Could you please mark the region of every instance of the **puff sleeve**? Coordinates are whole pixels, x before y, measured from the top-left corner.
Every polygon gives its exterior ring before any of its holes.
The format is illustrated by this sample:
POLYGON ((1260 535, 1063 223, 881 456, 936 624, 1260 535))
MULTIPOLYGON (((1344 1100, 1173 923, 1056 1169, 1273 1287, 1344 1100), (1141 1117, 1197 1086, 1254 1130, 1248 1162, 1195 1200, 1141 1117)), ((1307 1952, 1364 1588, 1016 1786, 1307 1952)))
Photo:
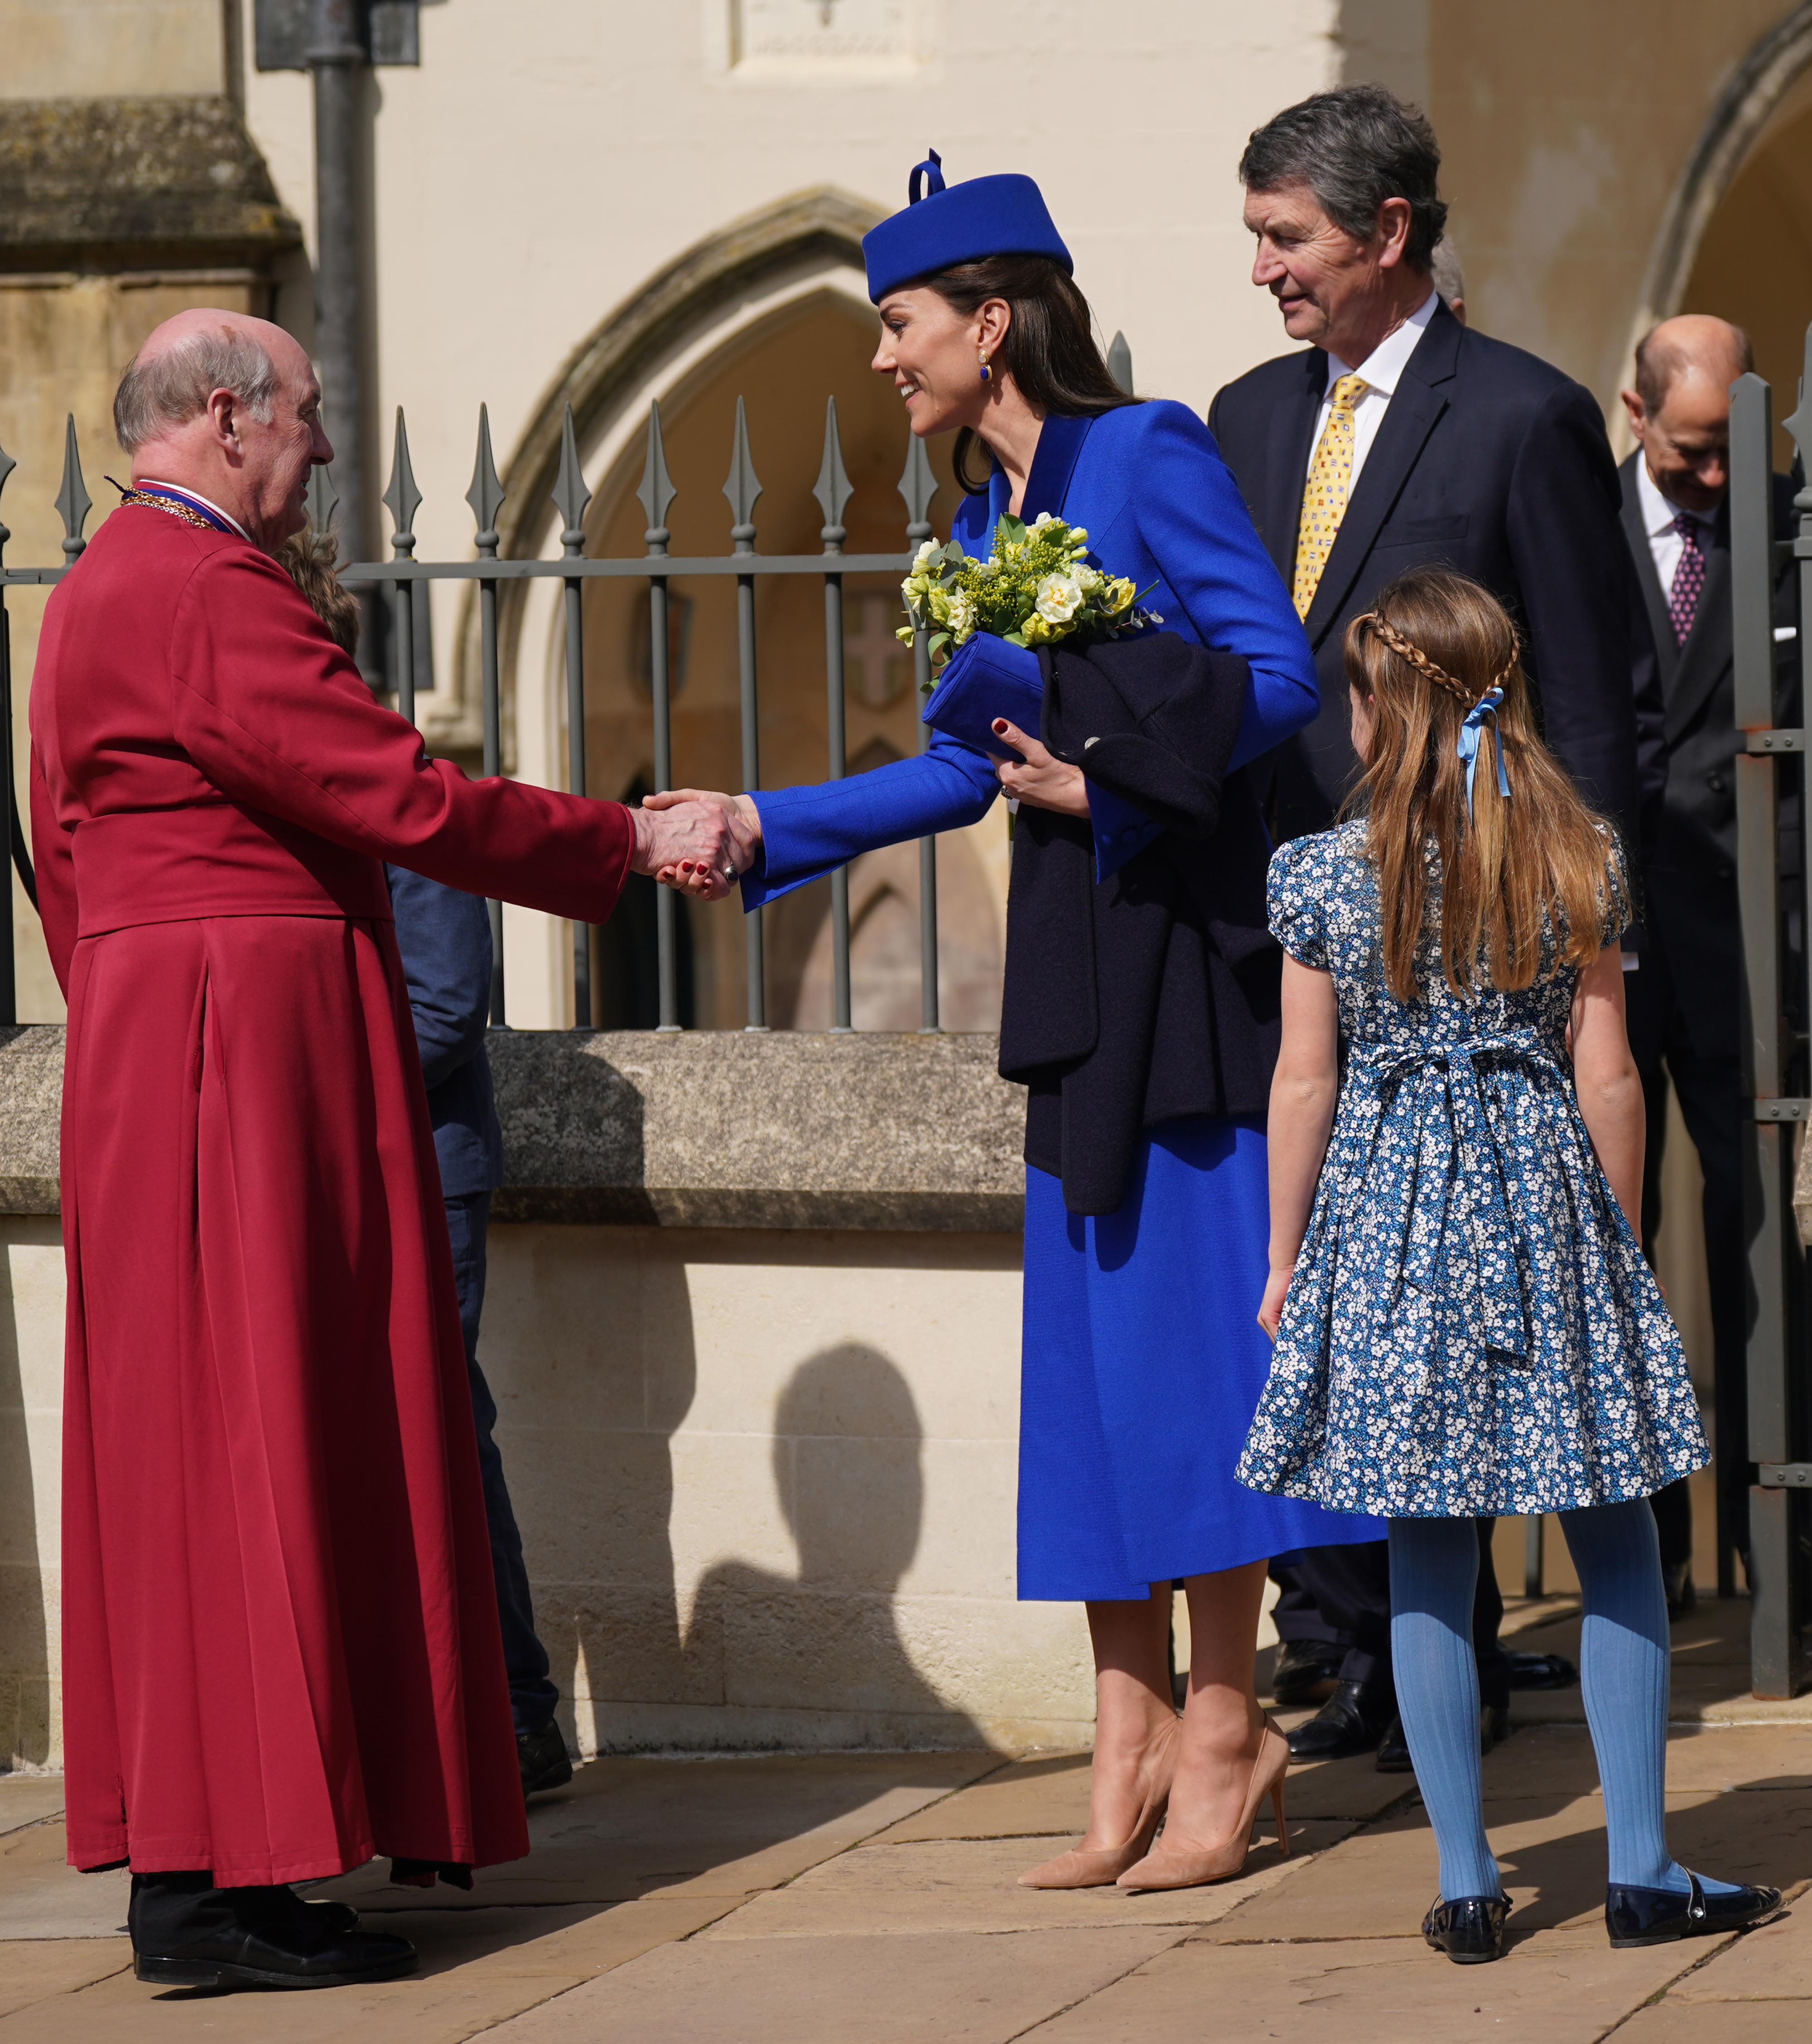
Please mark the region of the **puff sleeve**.
POLYGON ((1269 928, 1289 956, 1313 970, 1329 970, 1324 917, 1324 896, 1313 856, 1315 839, 1296 839, 1280 846, 1271 859, 1267 878, 1267 909, 1269 928))

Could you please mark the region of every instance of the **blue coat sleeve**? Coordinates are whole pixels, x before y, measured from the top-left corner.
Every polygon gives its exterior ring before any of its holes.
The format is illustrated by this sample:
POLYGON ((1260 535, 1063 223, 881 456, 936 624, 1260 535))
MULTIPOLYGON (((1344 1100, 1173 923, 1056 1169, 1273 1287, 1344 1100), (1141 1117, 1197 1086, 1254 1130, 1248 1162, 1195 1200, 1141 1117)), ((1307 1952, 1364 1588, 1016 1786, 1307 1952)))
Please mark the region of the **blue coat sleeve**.
POLYGON ((484 1047, 489 1016, 493 946, 487 910, 482 901, 413 872, 393 866, 386 867, 395 925, 425 1083, 431 1093, 471 1060, 484 1047))
POLYGON ((744 909, 751 909, 825 874, 862 852, 893 843, 968 826, 984 815, 1000 790, 989 756, 962 742, 935 732, 927 751, 844 779, 752 795, 762 825, 762 840, 755 863, 742 878, 744 909))
POLYGON ((1251 669, 1253 690, 1228 769, 1235 770, 1313 721, 1321 706, 1311 647, 1276 568, 1265 551, 1235 484, 1207 426, 1184 405, 1164 402, 1142 407, 1138 453, 1141 471, 1131 500, 1146 548, 1204 644, 1244 657, 1251 669))

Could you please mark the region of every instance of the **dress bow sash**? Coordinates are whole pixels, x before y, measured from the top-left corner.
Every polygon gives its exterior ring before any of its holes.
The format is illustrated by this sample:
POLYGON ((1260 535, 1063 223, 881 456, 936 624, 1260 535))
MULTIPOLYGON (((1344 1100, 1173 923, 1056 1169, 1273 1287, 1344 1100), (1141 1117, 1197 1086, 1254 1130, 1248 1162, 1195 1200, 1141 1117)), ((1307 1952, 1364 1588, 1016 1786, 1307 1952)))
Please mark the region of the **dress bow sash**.
MULTIPOLYGON (((1374 1178, 1372 1163, 1388 1111, 1411 1087, 1409 1178, 1398 1226, 1378 1247, 1380 1278, 1400 1272, 1400 1283, 1431 1294, 1440 1281, 1439 1254, 1447 1234, 1453 1193, 1463 1175, 1472 1194, 1472 1228, 1484 1336, 1488 1347, 1520 1359, 1527 1357, 1527 1331, 1504 1159, 1481 1092, 1477 1067, 1479 1059, 1514 1061, 1562 1075, 1559 1060, 1538 1031, 1525 1028, 1451 1041, 1385 1047, 1349 1055, 1347 1076, 1370 1082, 1368 1120, 1353 1132, 1359 1166, 1342 1228, 1343 1236, 1357 1220, 1374 1178), (1438 1146, 1441 1126, 1448 1132, 1445 1167, 1426 1212, 1421 1177, 1424 1149, 1431 1133, 1438 1146)), ((1399 1283, 1393 1278, 1388 1291, 1393 1304, 1399 1283)))

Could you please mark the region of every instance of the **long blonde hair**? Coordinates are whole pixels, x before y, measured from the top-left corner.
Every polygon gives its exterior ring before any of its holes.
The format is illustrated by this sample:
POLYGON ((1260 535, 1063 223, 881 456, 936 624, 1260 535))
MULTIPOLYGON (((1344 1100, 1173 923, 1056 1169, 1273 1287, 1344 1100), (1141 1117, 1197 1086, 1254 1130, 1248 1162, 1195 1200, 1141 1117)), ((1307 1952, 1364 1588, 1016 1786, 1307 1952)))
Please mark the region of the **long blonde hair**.
POLYGON ((1503 605, 1478 583, 1454 572, 1424 567, 1410 571, 1380 592, 1372 611, 1353 620, 1343 642, 1346 676, 1372 712, 1372 731, 1365 771, 1354 799, 1367 813, 1367 855, 1376 869, 1383 917, 1383 955, 1388 987, 1401 1002, 1421 997, 1415 956, 1429 920, 1427 846, 1436 847, 1440 878, 1439 959, 1447 985, 1460 997, 1484 986, 1507 991, 1526 988, 1567 964, 1585 966, 1629 918, 1628 888, 1614 832, 1587 807, 1537 733, 1515 628, 1503 605), (1483 718, 1469 815, 1466 767, 1457 751, 1468 713, 1494 687, 1503 692, 1494 716, 1483 718), (1511 794, 1499 793, 1499 748, 1511 794))

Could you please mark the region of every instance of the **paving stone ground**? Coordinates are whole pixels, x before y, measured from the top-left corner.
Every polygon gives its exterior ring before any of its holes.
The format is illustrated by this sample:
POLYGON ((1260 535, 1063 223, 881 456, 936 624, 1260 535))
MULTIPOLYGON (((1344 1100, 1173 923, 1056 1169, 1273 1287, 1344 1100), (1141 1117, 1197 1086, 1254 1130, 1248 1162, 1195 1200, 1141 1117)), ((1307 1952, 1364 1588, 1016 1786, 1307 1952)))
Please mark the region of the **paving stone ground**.
MULTIPOLYGON (((1768 1705, 1744 1696, 1746 1604, 1709 1604, 1679 1628, 1669 1788, 1673 1842, 1689 1864, 1785 1887, 1788 1912, 1746 1938, 1612 1953, 1603 1934, 1602 1807, 1578 1690, 1518 1697, 1515 1732, 1484 1765, 1489 1820, 1514 1904, 1510 1953, 1497 1966, 1457 1969, 1424 1947, 1417 1926, 1435 1887, 1435 1851, 1410 1777, 1380 1776, 1369 1758, 1293 1770, 1288 1785, 1288 1858, 1265 1827, 1239 1880, 1173 1895, 1034 1894, 1013 1879, 1080 1828, 1086 1804, 1087 1756, 978 1754, 599 1760, 532 1812, 532 1857, 482 1876, 470 1896, 390 1888, 377 1865, 326 1888, 413 1938, 423 1958, 417 1977, 369 1990, 206 1996, 155 1992, 130 1976, 124 1875, 76 1876, 63 1868, 60 1781, 0 1776, 0 2044, 1197 2044, 1206 2037, 1284 2040, 1284 2044, 1438 2044, 1511 2035, 1562 2044, 1743 2044, 1812 2034, 1812 1697, 1768 1705)), ((1512 1609, 1518 1645, 1576 1650, 1576 1606, 1556 1597, 1512 1609)))

